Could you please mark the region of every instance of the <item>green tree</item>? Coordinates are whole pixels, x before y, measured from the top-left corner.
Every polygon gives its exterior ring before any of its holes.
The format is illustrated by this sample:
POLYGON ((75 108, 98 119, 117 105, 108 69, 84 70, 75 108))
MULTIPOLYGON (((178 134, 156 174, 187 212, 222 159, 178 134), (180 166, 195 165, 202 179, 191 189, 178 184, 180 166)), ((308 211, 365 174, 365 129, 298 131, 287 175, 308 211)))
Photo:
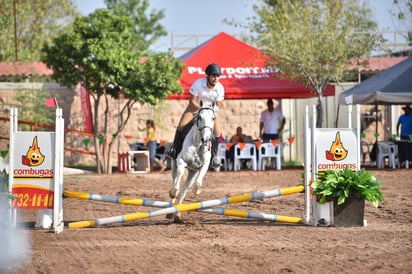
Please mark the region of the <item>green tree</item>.
POLYGON ((322 127, 323 115, 322 97, 326 87, 332 82, 338 82, 342 79, 348 63, 353 58, 358 58, 369 54, 379 41, 379 37, 369 31, 376 30, 376 23, 369 21, 371 11, 364 6, 359 6, 355 0, 286 0, 282 1, 266 0, 259 6, 255 4, 254 9, 258 17, 250 22, 250 27, 256 34, 256 43, 276 60, 273 65, 281 69, 280 77, 292 78, 311 89, 317 97, 317 116, 316 127, 322 127))
POLYGON ((394 24, 396 31, 399 31, 409 44, 412 45, 412 30, 411 32, 412 26, 412 0, 394 0, 390 11, 392 23, 394 24))
POLYGON ((136 36, 138 37, 139 44, 136 45, 140 51, 147 50, 149 46, 155 43, 157 39, 163 36, 168 35, 163 25, 158 22, 165 17, 164 10, 156 11, 158 10, 151 10, 149 14, 148 9, 150 4, 150 0, 105 0, 106 5, 109 10, 113 11, 114 14, 121 16, 127 16, 132 19, 135 25, 134 31, 136 36))
POLYGON ((412 1, 410 0, 393 0, 393 3, 390 10, 388 12, 390 13, 392 22, 395 27, 395 30, 401 31, 410 30, 412 26, 412 1))
POLYGON ((133 104, 137 102, 157 105, 161 100, 166 99, 171 92, 183 92, 178 82, 182 73, 183 63, 167 53, 153 54, 147 54, 141 51, 137 51, 135 46, 139 38, 135 36, 133 20, 125 16, 118 16, 105 9, 99 9, 86 17, 77 17, 74 23, 72 32, 55 38, 52 45, 45 45, 44 49, 45 55, 43 61, 54 70, 53 78, 62 84, 70 87, 81 82, 85 84, 92 98, 93 110, 93 122, 97 169, 99 173, 111 173, 111 166, 110 157, 115 141, 128 122, 133 104), (110 113, 114 106, 110 106, 109 97, 118 98, 121 94, 126 100, 119 114, 119 122, 114 133, 109 134, 109 125, 110 113), (104 140, 108 145, 99 150, 99 140, 104 140))
POLYGON ((72 2, 68 0, 56 0, 52 1, 46 0, 21 1, 15 0, 0 0, 0 57, 0 61, 36 61, 40 60, 41 48, 44 42, 50 42, 52 38, 69 30, 72 22, 76 14, 76 9, 72 2))
MULTIPOLYGON (((50 92, 43 89, 35 90, 20 89, 16 91, 14 98, 16 100, 16 104, 11 104, 20 110, 19 119, 28 122, 46 124, 54 124, 53 118, 56 113, 50 109, 45 107, 45 99, 51 96, 50 92)), ((20 130, 51 130, 49 129, 38 128, 34 129, 30 126, 26 124, 22 124, 20 130)))

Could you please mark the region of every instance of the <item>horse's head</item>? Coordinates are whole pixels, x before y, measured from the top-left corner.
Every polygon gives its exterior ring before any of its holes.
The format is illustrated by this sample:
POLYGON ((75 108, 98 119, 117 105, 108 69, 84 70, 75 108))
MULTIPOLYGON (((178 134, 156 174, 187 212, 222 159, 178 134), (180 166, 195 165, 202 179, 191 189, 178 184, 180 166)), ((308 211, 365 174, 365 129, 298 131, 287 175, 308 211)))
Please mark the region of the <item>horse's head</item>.
POLYGON ((209 104, 205 104, 201 102, 201 107, 197 112, 195 116, 195 120, 197 129, 199 132, 200 140, 204 146, 205 145, 208 144, 213 138, 213 133, 215 117, 214 107, 214 103, 209 104))

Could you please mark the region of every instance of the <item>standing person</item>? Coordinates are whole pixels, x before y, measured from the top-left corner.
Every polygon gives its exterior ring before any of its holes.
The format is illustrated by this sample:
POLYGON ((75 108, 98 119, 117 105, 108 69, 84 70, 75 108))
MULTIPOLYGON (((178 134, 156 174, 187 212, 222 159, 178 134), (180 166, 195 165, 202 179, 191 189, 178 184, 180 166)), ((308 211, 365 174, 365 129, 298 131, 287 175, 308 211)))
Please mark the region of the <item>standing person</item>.
POLYGON ((267 99, 267 109, 262 112, 261 114, 259 130, 260 134, 260 138, 265 142, 272 140, 279 139, 279 134, 283 129, 286 122, 285 118, 282 113, 278 106, 275 110, 272 99, 267 99))
POLYGON ((219 81, 222 74, 221 68, 216 64, 212 63, 207 66, 205 70, 206 77, 197 79, 192 85, 190 89, 190 95, 188 105, 183 113, 177 128, 172 146, 167 155, 175 160, 182 148, 182 145, 186 134, 190 129, 192 125, 193 113, 199 110, 201 101, 206 102, 215 103, 215 113, 216 117, 214 125, 214 134, 215 138, 212 142, 212 151, 213 159, 211 165, 212 168, 218 168, 221 164, 218 159, 216 159, 217 150, 220 134, 221 134, 219 121, 217 115, 219 108, 223 107, 224 93, 224 87, 219 81))
POLYGON ((401 109, 405 110, 404 111, 404 114, 400 115, 398 119, 397 126, 397 134, 401 139, 406 140, 410 140, 409 136, 412 135, 412 121, 411 106, 407 105, 401 109), (399 133, 399 128, 401 129, 400 132, 400 136, 399 133))
POLYGON ((146 123, 146 135, 147 143, 146 145, 149 151, 150 161, 151 170, 153 170, 153 167, 155 163, 160 167, 160 172, 162 172, 166 169, 166 165, 163 162, 156 158, 157 141, 155 125, 153 120, 147 120, 146 123))

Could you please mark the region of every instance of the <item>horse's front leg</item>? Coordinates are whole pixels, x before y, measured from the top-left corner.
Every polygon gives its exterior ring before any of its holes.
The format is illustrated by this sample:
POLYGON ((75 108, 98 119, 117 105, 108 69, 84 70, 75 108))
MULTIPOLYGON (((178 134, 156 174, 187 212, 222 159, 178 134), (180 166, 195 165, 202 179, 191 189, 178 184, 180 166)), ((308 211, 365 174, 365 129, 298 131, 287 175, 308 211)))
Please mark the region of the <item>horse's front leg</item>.
POLYGON ((197 195, 200 195, 203 182, 205 176, 208 170, 211 158, 211 154, 210 152, 206 152, 209 154, 206 158, 204 165, 203 165, 198 173, 194 186, 193 192, 197 195))
MULTIPOLYGON (((175 200, 176 200, 176 203, 179 204, 183 203, 184 200, 187 194, 188 190, 192 187, 196 177, 197 177, 198 171, 196 170, 190 170, 184 184, 182 189, 179 192, 175 200)), ((182 221, 180 212, 176 212, 178 213, 174 214, 174 222, 177 223, 181 223, 182 221)))
POLYGON ((188 174, 188 176, 181 190, 178 194, 176 198, 177 203, 182 203, 187 194, 188 190, 192 187, 195 180, 196 176, 198 173, 198 171, 196 170, 190 170, 188 174))

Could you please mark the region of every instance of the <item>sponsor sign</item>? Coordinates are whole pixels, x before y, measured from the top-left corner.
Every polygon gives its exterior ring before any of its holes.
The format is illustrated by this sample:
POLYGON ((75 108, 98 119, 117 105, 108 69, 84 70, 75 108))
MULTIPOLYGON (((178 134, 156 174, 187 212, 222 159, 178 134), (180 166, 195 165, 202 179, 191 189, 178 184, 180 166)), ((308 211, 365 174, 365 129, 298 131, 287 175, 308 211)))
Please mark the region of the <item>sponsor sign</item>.
POLYGON ((14 134, 15 144, 13 156, 12 183, 12 193, 19 198, 13 200, 12 205, 13 208, 38 209, 48 208, 53 209, 54 199, 54 178, 55 132, 17 132, 14 134))
POLYGON ((358 170, 358 161, 357 144, 358 140, 356 136, 356 129, 343 129, 316 129, 315 147, 316 159, 316 173, 325 170, 336 169, 341 170, 347 167, 353 170, 358 170))
MULTIPOLYGON (((222 73, 219 79, 235 79, 258 78, 269 78, 273 74, 279 72, 279 68, 274 68, 270 66, 263 67, 259 67, 221 67, 222 73)), ((204 77, 205 73, 201 67, 189 66, 186 68, 189 75, 199 75, 199 77, 204 77)))

